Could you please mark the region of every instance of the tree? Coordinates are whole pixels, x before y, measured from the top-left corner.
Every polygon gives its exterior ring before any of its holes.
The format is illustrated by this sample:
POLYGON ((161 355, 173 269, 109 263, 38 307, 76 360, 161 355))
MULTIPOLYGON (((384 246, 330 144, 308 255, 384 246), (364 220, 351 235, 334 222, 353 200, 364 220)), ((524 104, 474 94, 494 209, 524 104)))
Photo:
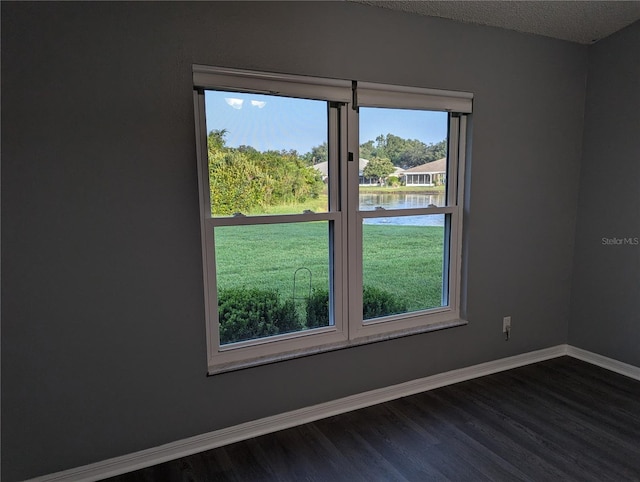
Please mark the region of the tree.
MULTIPOLYGON (((405 139, 390 133, 378 135, 374 140, 369 140, 361 144, 359 152, 360 158, 371 159, 375 157, 389 159, 394 166, 405 168, 410 168, 446 157, 447 151, 447 139, 434 143, 427 144, 417 139, 405 139)), ((327 160, 327 142, 321 145, 313 147, 311 151, 305 154, 302 158, 310 166, 327 160)))
POLYGON ((447 139, 443 140, 437 143, 426 144, 418 139, 405 139, 390 133, 383 135, 378 135, 374 141, 370 140, 360 145, 360 157, 367 159, 375 157, 384 158, 388 158, 394 166, 408 168, 416 166, 446 157, 447 147, 447 139))
POLYGON ((312 147, 311 151, 303 155, 302 158, 306 164, 311 166, 319 163, 328 161, 328 146, 327 142, 324 142, 320 145, 312 147))
POLYGON ((360 145, 360 157, 366 159, 371 159, 371 158, 376 156, 376 149, 374 145, 374 140, 370 140, 360 145))
POLYGON ((407 149, 409 141, 402 138, 393 134, 388 133, 384 140, 384 156, 378 153, 378 157, 385 157, 389 159, 393 165, 400 166, 400 158, 403 152, 407 149))
POLYGON ((208 136, 208 163, 211 206, 213 215, 229 215, 238 212, 246 214, 271 206, 305 201, 310 198, 318 198, 324 186, 319 171, 306 165, 294 150, 261 152, 250 146, 243 146, 232 148, 226 146, 225 137, 227 130, 212 130, 208 136))
POLYGON ((395 171, 395 168, 391 161, 387 158, 383 158, 373 157, 365 167, 363 171, 364 176, 368 178, 375 178, 380 179, 383 183, 387 177, 395 171))
POLYGON ((424 162, 429 162, 441 159, 447 156, 447 140, 446 139, 434 144, 432 143, 427 146, 427 158, 424 162))
POLYGON ((224 148, 226 143, 225 137, 228 132, 226 129, 221 129, 217 130, 213 130, 209 132, 207 139, 208 149, 211 150, 218 150, 224 148))
POLYGON ((423 164, 429 160, 428 146, 421 142, 413 140, 409 143, 404 151, 399 155, 399 164, 405 168, 409 168, 423 164))

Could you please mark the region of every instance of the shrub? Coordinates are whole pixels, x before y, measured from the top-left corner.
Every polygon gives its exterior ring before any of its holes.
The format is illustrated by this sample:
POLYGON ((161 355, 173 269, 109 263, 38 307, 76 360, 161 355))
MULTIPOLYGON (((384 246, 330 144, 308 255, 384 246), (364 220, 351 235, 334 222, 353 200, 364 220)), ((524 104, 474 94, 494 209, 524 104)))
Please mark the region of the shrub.
POLYGON ((407 308, 406 302, 397 297, 391 293, 376 287, 368 286, 364 286, 363 293, 363 315, 364 319, 370 319, 399 313, 406 312, 407 308))
POLYGON ((220 343, 223 344, 275 335, 281 333, 299 330, 302 326, 296 315, 294 303, 290 300, 280 303, 278 290, 265 290, 241 287, 220 290, 218 302, 220 330, 220 343))
POLYGON ((390 176, 387 180, 387 186, 391 187, 400 186, 401 184, 401 182, 399 178, 394 176, 390 176))
POLYGON ((286 299, 280 306, 279 317, 277 322, 278 332, 281 333, 287 333, 302 330, 303 326, 299 319, 294 301, 291 299, 286 299))
POLYGON ((329 297, 327 289, 314 289, 310 297, 307 302, 306 308, 307 324, 306 322, 307 328, 315 328, 329 325, 329 297))
MULTIPOLYGON (((406 312, 408 308, 406 302, 393 294, 382 289, 369 286, 365 286, 363 290, 363 315, 364 319, 370 319, 400 313, 406 312)), ((316 289, 312 294, 307 303, 307 327, 312 328, 329 325, 329 298, 327 290, 321 289, 316 289)))
POLYGON ((208 138, 208 161, 209 183, 212 215, 228 215, 236 212, 249 213, 257 209, 291 203, 303 203, 310 199, 317 199, 323 190, 324 186, 320 173, 312 167, 306 165, 295 151, 274 151, 260 152, 249 146, 234 148, 227 147, 225 141, 226 130, 210 131, 208 138))
MULTIPOLYGON (((302 330, 305 326, 298 317, 294 301, 290 299, 281 302, 278 290, 266 290, 255 288, 238 287, 220 290, 218 302, 220 329, 220 343, 225 344, 302 330)), ((388 291, 365 285, 363 292, 363 315, 365 320, 400 313, 407 311, 407 303, 388 291)), ((327 289, 314 289, 306 304, 306 328, 315 328, 329 325, 329 295, 327 289)))

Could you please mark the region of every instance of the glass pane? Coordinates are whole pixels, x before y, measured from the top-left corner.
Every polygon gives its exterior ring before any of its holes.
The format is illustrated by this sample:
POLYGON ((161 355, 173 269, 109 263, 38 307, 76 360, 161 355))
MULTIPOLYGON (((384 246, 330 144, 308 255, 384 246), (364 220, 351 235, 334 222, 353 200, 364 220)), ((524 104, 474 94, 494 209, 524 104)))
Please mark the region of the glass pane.
POLYGON ((362 107, 360 111, 360 143, 359 180, 360 210, 370 210, 380 207, 387 209, 398 209, 434 206, 446 206, 445 193, 446 187, 448 114, 444 112, 362 107))
POLYGON ((211 207, 212 216, 228 216, 238 213, 249 215, 292 214, 307 211, 326 212, 328 207, 327 179, 328 175, 328 120, 327 103, 323 101, 291 98, 267 95, 217 91, 205 91, 205 99, 211 207))
POLYGON ((220 345, 246 340, 260 338, 330 325, 329 306, 329 221, 318 222, 216 227, 214 231, 220 331, 220 345))
POLYGON ((364 220, 363 227, 363 314, 365 320, 396 314, 418 311, 443 306, 443 279, 445 230, 444 214, 433 215, 385 217, 364 220))

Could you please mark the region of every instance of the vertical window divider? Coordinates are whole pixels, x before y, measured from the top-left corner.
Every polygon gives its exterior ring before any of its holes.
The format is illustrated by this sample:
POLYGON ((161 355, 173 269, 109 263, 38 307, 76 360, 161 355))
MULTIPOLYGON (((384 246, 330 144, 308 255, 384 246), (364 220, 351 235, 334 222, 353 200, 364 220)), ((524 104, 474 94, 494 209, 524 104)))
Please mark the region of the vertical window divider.
MULTIPOLYGON (((201 233, 203 272, 203 286, 205 297, 204 309, 206 320, 217 320, 218 314, 215 289, 216 284, 214 239, 211 224, 207 221, 211 219, 210 195, 208 187, 208 154, 206 142, 207 137, 204 93, 203 89, 194 89, 193 96, 194 102, 196 139, 198 184, 200 201, 201 233)), ((213 330, 210 322, 207 322, 206 329, 207 355, 210 366, 213 361, 213 355, 219 350, 219 335, 218 330, 213 330)))
MULTIPOLYGON (((456 270, 457 262, 454 255, 457 253, 458 239, 458 232, 456 222, 458 218, 457 193, 457 177, 448 175, 446 185, 446 205, 455 207, 456 214, 453 217, 453 224, 451 214, 445 216, 445 235, 443 265, 443 290, 442 303, 452 307, 456 307, 457 293, 457 277, 454 271, 452 276, 452 270, 456 270)), ((459 139, 459 116, 449 113, 448 132, 447 161, 447 173, 456 173, 459 165, 458 147, 459 139)))
POLYGON ((462 254, 463 222, 465 183, 466 153, 467 125, 467 115, 459 115, 457 131, 458 139, 456 147, 457 151, 457 174, 456 181, 456 227, 455 225, 456 234, 455 238, 456 244, 452 258, 455 263, 451 270, 453 274, 455 286, 453 286, 453 291, 455 295, 454 304, 456 308, 458 317, 460 316, 461 304, 462 276, 462 254))
POLYGON ((354 253, 362 253, 362 221, 358 213, 359 201, 358 181, 359 177, 359 113, 356 107, 352 105, 347 111, 347 151, 352 154, 347 162, 347 181, 345 186, 347 193, 347 219, 348 231, 347 236, 348 240, 348 274, 348 302, 349 337, 355 336, 362 326, 362 287, 363 283, 362 272, 362 258, 354 253))
POLYGON ((341 231, 344 235, 336 242, 340 244, 341 250, 341 259, 340 257, 342 290, 340 294, 341 301, 340 314, 344 333, 347 339, 350 337, 349 316, 349 304, 350 286, 348 274, 349 232, 348 191, 348 159, 349 147, 348 143, 349 123, 348 118, 350 109, 348 103, 342 103, 338 115, 339 124, 338 128, 339 138, 338 144, 339 148, 338 166, 339 184, 336 189, 339 193, 339 207, 341 214, 341 218, 340 223, 341 231))
POLYGON ((342 275, 343 271, 341 267, 345 251, 342 244, 344 226, 342 209, 340 203, 340 191, 341 149, 340 144, 341 128, 340 124, 341 110, 339 103, 331 102, 328 105, 328 189, 329 193, 328 208, 329 212, 338 212, 340 215, 337 220, 329 223, 329 310, 330 322, 335 326, 341 326, 345 318, 342 312, 345 301, 342 295, 343 290, 346 285, 342 275))

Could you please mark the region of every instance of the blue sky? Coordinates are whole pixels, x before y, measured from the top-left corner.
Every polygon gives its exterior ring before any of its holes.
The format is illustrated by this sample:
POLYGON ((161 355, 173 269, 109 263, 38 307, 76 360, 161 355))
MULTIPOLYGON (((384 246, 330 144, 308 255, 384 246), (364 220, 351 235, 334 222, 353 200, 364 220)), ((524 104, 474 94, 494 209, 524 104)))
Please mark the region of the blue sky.
MULTIPOLYGON (((234 92, 206 91, 205 96, 207 131, 215 129, 227 129, 227 145, 234 147, 241 145, 249 145, 260 151, 270 150, 295 149, 300 155, 309 152, 311 148, 326 141, 327 135, 326 102, 322 101, 290 98, 256 94, 247 94, 234 92)), ((360 143, 375 139, 378 135, 390 133, 408 139, 419 139, 427 144, 438 142, 446 138, 447 128, 447 113, 373 108, 360 108, 360 143)))

